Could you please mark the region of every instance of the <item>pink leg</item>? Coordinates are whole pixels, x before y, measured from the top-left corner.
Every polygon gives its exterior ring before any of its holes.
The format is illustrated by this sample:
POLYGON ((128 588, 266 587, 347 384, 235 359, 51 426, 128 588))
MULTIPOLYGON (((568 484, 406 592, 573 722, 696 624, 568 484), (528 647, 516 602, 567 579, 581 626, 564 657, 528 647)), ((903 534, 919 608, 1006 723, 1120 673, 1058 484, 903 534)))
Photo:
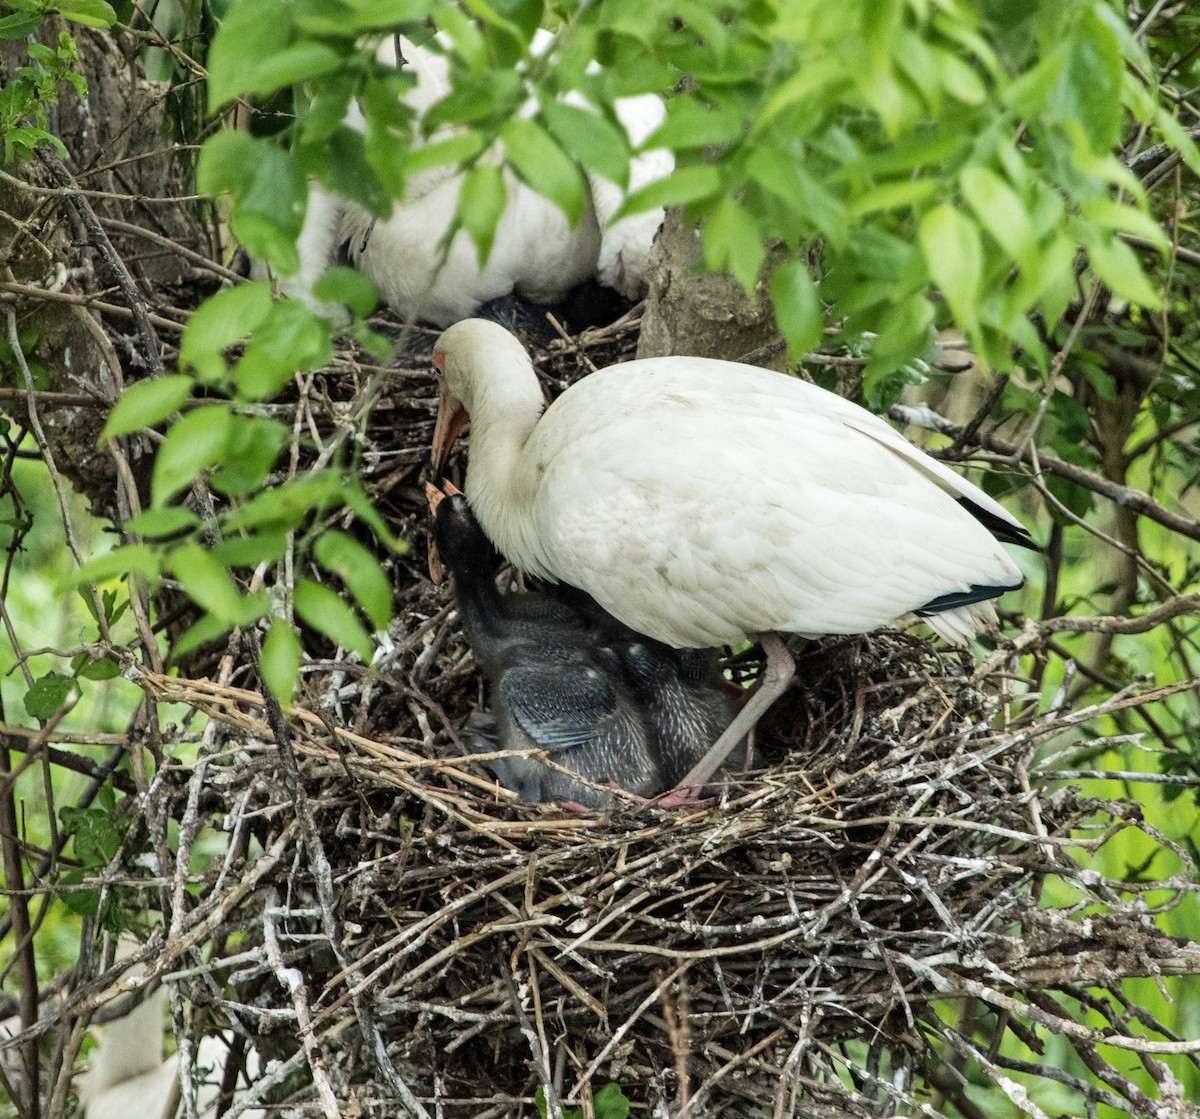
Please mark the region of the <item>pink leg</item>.
POLYGON ((757 689, 707 753, 660 802, 663 806, 679 806, 696 799, 705 783, 709 781, 736 746, 754 728, 761 717, 785 690, 795 674, 794 660, 780 637, 774 633, 766 633, 758 636, 767 658, 764 673, 757 689))

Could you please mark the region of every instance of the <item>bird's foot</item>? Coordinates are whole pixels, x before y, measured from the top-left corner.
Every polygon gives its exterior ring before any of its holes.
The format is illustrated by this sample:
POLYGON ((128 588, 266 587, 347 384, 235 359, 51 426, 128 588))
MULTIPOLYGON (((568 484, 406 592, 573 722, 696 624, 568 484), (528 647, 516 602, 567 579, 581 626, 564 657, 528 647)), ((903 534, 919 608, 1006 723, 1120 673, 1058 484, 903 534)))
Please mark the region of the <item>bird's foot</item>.
POLYGON ((677 808, 694 805, 701 800, 704 790, 702 786, 689 786, 680 784, 665 794, 658 802, 660 807, 669 808, 677 808))

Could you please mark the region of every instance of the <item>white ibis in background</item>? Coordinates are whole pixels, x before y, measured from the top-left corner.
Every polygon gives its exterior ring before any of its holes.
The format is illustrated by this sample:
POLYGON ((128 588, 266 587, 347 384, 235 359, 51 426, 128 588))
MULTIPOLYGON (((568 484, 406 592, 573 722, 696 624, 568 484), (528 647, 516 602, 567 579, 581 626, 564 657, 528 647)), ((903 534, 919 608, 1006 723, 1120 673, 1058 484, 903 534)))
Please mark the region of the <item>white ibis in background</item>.
MULTIPOLYGON (((506 206, 498 222, 488 262, 481 264, 473 241, 464 229, 456 233, 444 255, 441 241, 455 218, 464 175, 454 166, 442 166, 408 177, 405 198, 396 202, 388 219, 377 219, 359 204, 311 183, 305 221, 297 243, 301 263, 299 275, 283 282, 284 291, 312 302, 311 288, 344 245, 350 262, 372 279, 384 301, 405 321, 425 320, 441 327, 475 313, 482 305, 514 293, 534 304, 558 304, 574 287, 595 276, 630 300, 644 296, 646 265, 651 244, 664 215, 661 209, 624 218, 602 232, 601 227, 623 202, 627 191, 596 176, 589 176, 590 191, 581 219, 572 226, 558 206, 505 169, 506 206)), ((442 128, 426 139, 418 135, 424 114, 451 91, 447 56, 401 39, 402 59, 397 56, 395 39, 388 38, 379 47, 376 58, 386 65, 397 65, 417 79, 401 100, 418 115, 416 147, 452 136, 458 129, 442 128)), ((636 148, 666 119, 663 101, 654 94, 618 99, 613 109, 636 148)), ((630 163, 630 192, 670 173, 674 162, 669 152, 658 149, 637 154, 630 163)), ((555 42, 552 33, 539 31, 531 47, 534 56, 544 54, 555 42)), ((366 121, 353 105, 344 123, 362 132, 366 121)), ((577 94, 567 98, 575 107, 591 109, 577 94)), ((485 155, 484 162, 501 162, 499 152, 485 155)), ((538 108, 533 100, 521 115, 532 115, 538 108)))
POLYGON ((703 759, 681 782, 676 801, 707 780, 790 682, 795 668, 779 632, 808 635, 865 633, 914 611, 948 641, 961 642, 997 621, 992 599, 1023 584, 1022 574, 1000 543, 1033 544, 1027 532, 1002 506, 963 478, 910 444, 881 419, 837 395, 795 378, 734 362, 679 356, 637 360, 599 370, 571 386, 547 409, 531 361, 519 341, 495 323, 472 318, 449 327, 435 343, 433 361, 441 373, 440 403, 433 444, 434 463, 441 465, 469 416, 472 434, 465 489, 471 506, 491 541, 508 559, 533 576, 576 584, 629 628, 677 648, 712 647, 758 637, 767 657, 760 687, 703 759))
POLYGON ((532 756, 515 756, 486 762, 503 785, 530 802, 565 801, 596 809, 610 799, 604 785, 616 784, 640 796, 654 796, 665 788, 645 719, 621 674, 620 663, 601 637, 589 631, 563 604, 530 595, 500 595, 495 582, 495 554, 462 495, 450 487, 427 486, 437 551, 453 579, 455 597, 465 634, 486 679, 493 716, 475 717, 468 725, 474 751, 543 750, 554 766, 532 756))
MULTIPOLYGON (((167 996, 166 988, 161 986, 126 1015, 92 1028, 98 1042, 89 1069, 80 1076, 79 1093, 85 1119, 163 1119, 169 1101, 178 1101, 178 1055, 163 1057, 164 1024, 163 1017, 167 996)), ((202 1119, 210 1119, 215 1115, 229 1048, 222 1036, 203 1037, 196 1049, 194 1063, 203 1078, 196 1091, 197 1110, 202 1119)), ((265 1111, 250 1108, 241 1114, 249 1119, 264 1119, 265 1111)), ((124 942, 118 948, 118 959, 128 954, 132 947, 124 942)), ((251 1075, 257 1075, 256 1061, 249 1061, 251 1075)))

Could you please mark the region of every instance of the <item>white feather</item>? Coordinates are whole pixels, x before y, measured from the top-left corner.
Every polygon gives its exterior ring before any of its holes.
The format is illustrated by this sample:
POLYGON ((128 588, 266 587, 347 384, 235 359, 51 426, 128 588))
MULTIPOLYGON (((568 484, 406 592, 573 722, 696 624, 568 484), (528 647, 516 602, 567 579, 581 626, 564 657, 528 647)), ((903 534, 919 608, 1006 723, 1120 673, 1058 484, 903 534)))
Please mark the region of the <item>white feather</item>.
MULTIPOLYGON (((373 280, 385 302, 402 318, 446 325, 474 313, 482 304, 514 292, 533 303, 554 304, 593 274, 631 299, 644 295, 649 250, 662 220, 662 210, 634 215, 601 230, 625 199, 627 191, 597 176, 588 176, 592 189, 580 221, 572 226, 558 206, 505 170, 507 200, 487 263, 481 263, 475 245, 465 231, 457 233, 444 257, 441 243, 455 216, 464 176, 450 165, 423 171, 407 180, 405 197, 396 203, 389 218, 377 220, 358 204, 311 183, 305 219, 298 241, 300 272, 282 281, 282 290, 318 308, 312 293, 314 283, 334 261, 337 247, 346 244, 350 262, 373 280)), ((456 130, 444 127, 422 140, 420 126, 426 112, 450 91, 449 67, 444 54, 401 40, 405 71, 417 79, 402 99, 416 114, 416 146, 447 138, 456 130)), ((635 149, 660 125, 666 111, 657 95, 618 99, 614 108, 635 149)), ((674 165, 669 152, 654 150, 635 155, 630 168, 629 191, 669 174, 674 165)), ((378 49, 377 56, 383 64, 396 65, 395 41, 389 38, 378 49)), ((555 37, 539 30, 532 45, 535 57, 551 48, 555 37)), ((362 132, 366 125, 358 107, 352 105, 344 123, 362 132)), ((503 163, 503 149, 499 145, 484 158, 496 164, 503 163)), ((526 117, 537 111, 532 99, 522 112, 526 117)), ((585 108, 588 104, 576 95, 567 99, 585 108)))
MULTIPOLYGON (((93 1028, 98 1043, 89 1069, 80 1076, 79 1093, 85 1119, 160 1119, 173 1094, 178 1080, 178 1056, 163 1057, 165 988, 160 987, 125 1016, 93 1028)), ((194 1063, 200 1079, 197 1088, 197 1110, 202 1119, 214 1116, 229 1049, 223 1037, 204 1037, 198 1045, 194 1063)), ((249 1119, 266 1119, 263 1110, 249 1109, 241 1113, 249 1119)), ((248 1063, 251 1076, 257 1075, 256 1057, 251 1051, 248 1063)), ((128 954, 128 945, 122 943, 117 956, 128 954)))
MULTIPOLYGON (((577 382, 541 418, 536 378, 521 344, 497 324, 468 319, 442 334, 435 349, 444 352, 447 387, 471 415, 473 436, 465 491, 481 524, 502 553, 529 573, 577 584, 632 629, 679 647, 732 643, 766 631, 815 634, 868 632, 949 593, 1020 586, 1022 574, 1000 544, 957 500, 966 497, 1019 530, 1019 523, 983 492, 907 443, 882 420, 835 395, 795 378, 735 363, 688 357, 656 358, 606 368, 577 382)), ((943 612, 925 620, 947 640, 960 641, 995 621, 994 609, 986 602, 943 612)))

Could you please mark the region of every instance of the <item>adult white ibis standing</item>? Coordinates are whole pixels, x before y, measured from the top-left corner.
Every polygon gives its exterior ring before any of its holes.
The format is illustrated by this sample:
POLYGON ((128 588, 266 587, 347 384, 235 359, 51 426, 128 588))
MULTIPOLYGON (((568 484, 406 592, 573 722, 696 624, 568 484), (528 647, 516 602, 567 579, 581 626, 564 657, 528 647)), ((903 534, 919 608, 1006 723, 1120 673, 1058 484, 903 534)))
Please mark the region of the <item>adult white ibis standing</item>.
POLYGON ((959 643, 997 621, 992 599, 1023 584, 1021 573, 999 542, 1032 543, 1026 530, 997 501, 900 437, 887 423, 849 401, 801 380, 739 363, 680 356, 638 360, 602 369, 571 386, 546 410, 533 365, 519 341, 495 323, 472 318, 449 327, 435 343, 433 359, 443 378, 432 456, 440 466, 469 416, 472 429, 465 493, 486 533, 504 556, 532 575, 579 586, 628 627, 677 648, 708 647, 758 637, 767 656, 761 685, 705 757, 681 782, 680 791, 703 784, 792 679, 795 665, 778 632, 808 635, 865 633, 915 610, 943 638, 959 643))

